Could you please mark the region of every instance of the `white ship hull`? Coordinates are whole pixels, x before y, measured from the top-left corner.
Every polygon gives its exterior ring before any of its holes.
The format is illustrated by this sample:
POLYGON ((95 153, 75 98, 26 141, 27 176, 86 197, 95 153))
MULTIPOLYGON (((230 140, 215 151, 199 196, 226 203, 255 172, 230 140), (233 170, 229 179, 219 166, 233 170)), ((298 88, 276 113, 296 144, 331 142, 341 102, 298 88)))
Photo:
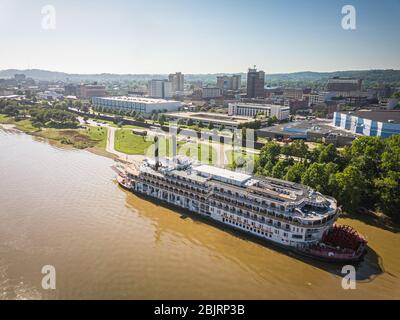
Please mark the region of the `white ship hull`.
POLYGON ((278 226, 279 221, 273 219, 271 223, 266 223, 226 211, 213 206, 206 202, 206 203, 187 197, 183 197, 161 189, 157 190, 154 186, 144 185, 140 183, 129 182, 122 187, 130 191, 165 203, 191 212, 215 221, 229 227, 251 235, 263 240, 277 244, 281 246, 297 248, 300 245, 310 244, 319 242, 323 234, 332 227, 336 219, 333 219, 327 224, 322 227, 313 229, 289 225, 289 228, 285 228, 282 224, 278 226), (305 235, 312 235, 308 241, 304 241, 305 235), (293 235, 298 236, 298 240, 294 239, 293 235))

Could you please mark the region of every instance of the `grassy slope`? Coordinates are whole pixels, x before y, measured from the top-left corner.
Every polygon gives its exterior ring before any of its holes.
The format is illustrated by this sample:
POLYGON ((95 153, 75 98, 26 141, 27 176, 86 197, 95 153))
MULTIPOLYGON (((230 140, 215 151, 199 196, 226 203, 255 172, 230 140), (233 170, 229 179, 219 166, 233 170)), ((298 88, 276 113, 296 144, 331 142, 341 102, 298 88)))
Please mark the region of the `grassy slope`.
POLYGON ((145 137, 140 136, 132 134, 131 130, 127 129, 116 130, 115 137, 115 148, 117 151, 132 155, 143 155, 145 151, 151 146, 152 142, 145 137))
POLYGON ((106 145, 107 132, 105 128, 90 127, 87 129, 62 129, 46 128, 40 129, 33 127, 30 120, 16 121, 12 118, 6 116, 0 113, 0 122, 14 124, 16 128, 26 133, 55 141, 81 149, 96 147, 103 149, 105 149, 106 145))
POLYGON ((3 114, 0 114, 0 123, 7 123, 10 118, 7 116, 3 114))

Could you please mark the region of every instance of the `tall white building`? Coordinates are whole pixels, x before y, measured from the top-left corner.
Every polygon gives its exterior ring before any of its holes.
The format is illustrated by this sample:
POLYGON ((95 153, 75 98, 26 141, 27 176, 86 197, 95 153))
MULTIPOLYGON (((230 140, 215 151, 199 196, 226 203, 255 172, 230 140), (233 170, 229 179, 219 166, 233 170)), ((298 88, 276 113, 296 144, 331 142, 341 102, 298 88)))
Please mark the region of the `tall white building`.
POLYGON ((275 116, 279 121, 289 119, 290 113, 290 106, 268 104, 248 103, 239 102, 235 103, 230 103, 228 109, 228 114, 232 116, 234 115, 238 116, 255 117, 258 113, 262 113, 271 118, 275 116))
POLYGON ((172 83, 166 80, 150 80, 148 86, 148 92, 150 97, 155 98, 167 99, 172 98, 172 83))
POLYGON ((223 75, 225 76, 218 76, 217 79, 217 87, 221 89, 222 90, 239 90, 241 86, 241 75, 235 75, 229 76, 223 75))
POLYGON ((218 98, 222 96, 222 92, 220 88, 216 87, 204 87, 202 90, 202 98, 205 99, 211 99, 218 98))
POLYGON ((169 77, 169 81, 171 82, 172 86, 172 92, 183 92, 184 90, 184 76, 181 72, 177 72, 174 74, 170 74, 169 77))

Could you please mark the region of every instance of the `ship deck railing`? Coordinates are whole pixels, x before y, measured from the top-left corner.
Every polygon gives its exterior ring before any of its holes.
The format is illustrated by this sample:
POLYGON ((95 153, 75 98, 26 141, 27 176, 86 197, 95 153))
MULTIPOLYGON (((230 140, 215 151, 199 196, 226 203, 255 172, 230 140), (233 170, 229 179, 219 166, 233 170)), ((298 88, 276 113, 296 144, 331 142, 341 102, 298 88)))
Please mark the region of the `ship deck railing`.
MULTIPOLYGON (((251 218, 251 214, 264 216, 267 219, 276 220, 284 223, 293 225, 304 228, 311 227, 315 227, 320 228, 326 226, 333 219, 336 214, 327 217, 325 223, 315 223, 319 220, 313 221, 313 224, 309 224, 301 223, 301 220, 294 220, 297 218, 288 219, 290 218, 285 218, 281 212, 272 214, 267 211, 263 212, 251 209, 245 206, 242 206, 238 204, 235 204, 234 207, 249 212, 249 216, 242 212, 242 213, 237 210, 233 211, 229 208, 234 205, 232 203, 228 203, 225 205, 215 205, 216 208, 221 209, 225 211, 228 211, 233 214, 242 215, 247 218, 251 218), (280 217, 280 215, 284 217, 280 217)), ((213 201, 225 201, 218 198, 212 197, 213 201)), ((214 206, 212 203, 209 204, 214 206)))

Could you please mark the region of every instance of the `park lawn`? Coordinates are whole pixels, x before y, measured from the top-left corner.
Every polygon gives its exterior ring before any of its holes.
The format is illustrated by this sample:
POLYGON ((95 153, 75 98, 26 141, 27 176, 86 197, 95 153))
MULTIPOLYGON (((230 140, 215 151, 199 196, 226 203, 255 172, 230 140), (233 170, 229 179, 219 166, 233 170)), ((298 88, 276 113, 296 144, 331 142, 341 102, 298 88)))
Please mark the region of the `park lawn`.
MULTIPOLYGON (((253 165, 258 160, 259 156, 258 154, 250 154, 243 150, 242 150, 241 154, 237 154, 235 155, 235 159, 237 162, 241 159, 245 161, 245 165, 246 164, 250 161, 253 161, 253 165)), ((227 162, 226 167, 231 169, 235 169, 233 165, 233 161, 234 157, 233 154, 233 150, 230 150, 225 152, 228 163, 227 162)))
POLYGON ((144 155, 147 149, 151 146, 153 142, 146 137, 141 136, 133 134, 130 129, 120 129, 115 132, 115 150, 126 154, 133 155, 144 155))
POLYGON ((180 147, 177 152, 182 155, 182 154, 195 160, 200 161, 203 163, 212 164, 216 164, 218 159, 217 151, 211 144, 197 143, 199 144, 191 143, 180 147))
POLYGON ((10 119, 7 115, 3 114, 0 114, 0 123, 7 123, 11 120, 10 119))
POLYGON ((33 126, 31 121, 29 120, 22 120, 20 121, 14 121, 12 122, 15 126, 18 129, 26 133, 35 133, 40 131, 42 130, 33 126))
POLYGON ((87 129, 83 130, 81 130, 81 133, 88 135, 91 140, 96 141, 96 143, 95 147, 102 148, 100 149, 104 149, 106 148, 107 134, 107 129, 103 127, 88 127, 87 129))
MULTIPOLYGON (((146 155, 150 157, 154 156, 155 152, 154 137, 150 136, 145 137, 138 135, 132 133, 131 129, 126 129, 124 126, 124 129, 117 130, 115 134, 115 149, 120 152, 131 155, 146 155)), ((159 157, 167 157, 172 156, 172 146, 170 146, 171 140, 161 136, 159 138, 159 157)), ((187 142, 181 141, 177 141, 178 149, 178 153, 180 147, 187 142)))
POLYGON ((16 128, 28 134, 60 142, 62 144, 66 145, 70 145, 76 148, 81 149, 89 148, 93 147, 106 148, 106 143, 107 133, 106 128, 71 129, 37 128, 33 126, 30 120, 15 121, 11 119, 7 122, 15 124, 16 128))
POLYGON ((33 135, 52 140, 60 142, 61 144, 68 145, 72 146, 78 149, 83 149, 95 147, 100 147, 103 142, 104 148, 105 148, 106 133, 105 133, 105 138, 102 137, 100 132, 96 133, 89 133, 88 130, 80 129, 61 129, 47 128, 43 128, 42 130, 32 133, 33 135))

